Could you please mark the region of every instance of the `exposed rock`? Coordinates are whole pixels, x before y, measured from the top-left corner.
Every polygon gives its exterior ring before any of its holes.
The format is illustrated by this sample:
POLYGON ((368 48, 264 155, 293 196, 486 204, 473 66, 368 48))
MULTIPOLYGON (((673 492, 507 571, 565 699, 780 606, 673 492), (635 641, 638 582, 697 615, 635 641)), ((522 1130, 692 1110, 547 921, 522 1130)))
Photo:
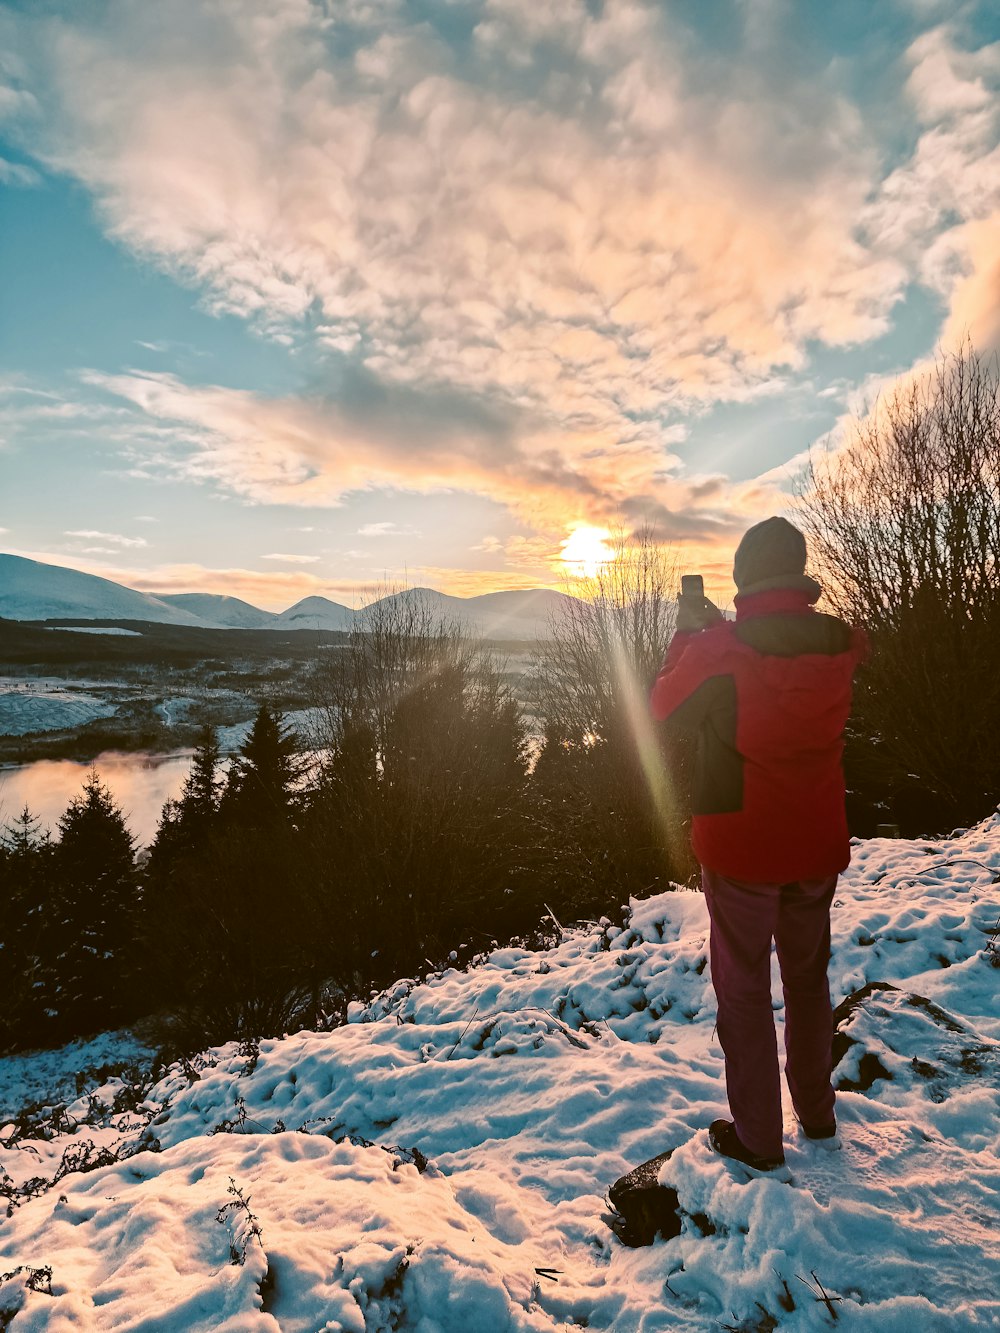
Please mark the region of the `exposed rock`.
POLYGON ((926 997, 901 990, 889 983, 875 981, 850 994, 834 1011, 833 1058, 835 1087, 847 1091, 870 1091, 878 1081, 894 1081, 910 1087, 916 1081, 926 1084, 927 1093, 933 1101, 944 1101, 958 1081, 974 1076, 993 1086, 1000 1086, 1000 1044, 983 1037, 926 997))

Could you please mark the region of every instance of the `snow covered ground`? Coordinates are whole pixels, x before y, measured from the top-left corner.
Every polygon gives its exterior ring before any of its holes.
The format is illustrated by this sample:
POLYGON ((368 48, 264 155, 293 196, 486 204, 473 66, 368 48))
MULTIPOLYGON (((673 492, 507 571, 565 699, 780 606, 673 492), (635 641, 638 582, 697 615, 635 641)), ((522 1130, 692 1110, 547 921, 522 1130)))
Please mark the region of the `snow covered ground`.
POLYGON ((49 682, 33 681, 0 686, 0 735, 21 736, 41 732, 75 728, 98 719, 112 716, 116 711, 116 704, 77 689, 62 688, 49 682))
MULTIPOLYGON (((784 1177, 754 1177, 710 1152, 704 1126, 727 1108, 706 953, 707 918, 700 894, 680 891, 633 903, 626 926, 576 929, 546 952, 501 948, 472 968, 393 987, 335 1031, 263 1042, 259 1051, 230 1045, 172 1069, 140 1096, 105 1069, 88 1087, 73 1075, 91 1057, 80 1051, 0 1064, 0 1096, 23 1069, 29 1097, 45 1097, 61 1131, 47 1140, 28 1116, 0 1130, 11 1216, 0 1227, 0 1272, 0 1313, 14 1330, 283 1333, 484 1333, 581 1328, 643 1333, 844 1329, 896 1333, 1000 1329, 1000 972, 989 946, 1000 911, 1000 816, 945 842, 868 841, 859 845, 834 907, 834 1000, 874 981, 900 988, 873 991, 843 1021, 850 1044, 838 1067, 840 1136, 831 1145, 801 1139, 788 1112, 784 1177), (678 1237, 636 1251, 622 1247, 602 1222, 605 1190, 623 1171, 667 1148, 676 1149, 661 1178, 676 1188, 687 1219, 678 1237), (690 1220, 706 1214, 710 1235, 690 1220)), ((122 1038, 122 1060, 141 1059, 142 1051, 122 1038)))

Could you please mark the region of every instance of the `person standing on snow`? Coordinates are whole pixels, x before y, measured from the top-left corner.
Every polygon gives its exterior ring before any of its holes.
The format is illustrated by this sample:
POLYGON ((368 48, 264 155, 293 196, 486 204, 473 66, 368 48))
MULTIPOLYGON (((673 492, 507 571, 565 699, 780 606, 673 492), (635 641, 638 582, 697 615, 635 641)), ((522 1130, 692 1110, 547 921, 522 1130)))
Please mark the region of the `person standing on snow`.
POLYGON ((781 970, 785 1007, 786 1075, 796 1116, 808 1138, 829 1138, 836 1133, 835 1096, 831 1083, 832 1016, 827 971, 830 953, 830 909, 838 876, 850 860, 842 765, 843 731, 850 712, 852 675, 866 648, 863 632, 813 608, 822 590, 805 572, 806 544, 802 533, 784 518, 773 517, 747 530, 735 553, 736 621, 727 621, 708 599, 679 597, 676 631, 651 693, 651 715, 696 730, 698 739, 693 788, 692 846, 699 861, 710 918, 711 967, 732 1121, 715 1120, 708 1133, 714 1150, 757 1170, 772 1170, 784 1163, 779 1067, 770 988, 770 951, 774 940, 781 970))

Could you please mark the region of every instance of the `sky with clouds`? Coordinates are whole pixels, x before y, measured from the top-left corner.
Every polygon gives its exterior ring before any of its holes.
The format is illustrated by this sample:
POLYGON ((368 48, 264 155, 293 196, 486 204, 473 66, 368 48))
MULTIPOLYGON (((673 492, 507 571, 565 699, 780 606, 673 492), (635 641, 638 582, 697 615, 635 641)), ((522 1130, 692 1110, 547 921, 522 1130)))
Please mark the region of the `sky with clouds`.
POLYGON ((647 522, 723 594, 732 545, 746 525, 782 507, 791 464, 880 385, 969 336, 982 351, 1000 344, 1000 21, 995 6, 924 0, 845 0, 833 6, 769 0, 247 0, 28 0, 0 5, 0 531, 5 550, 104 574, 152 591, 229 591, 276 609, 315 591, 354 603, 378 582, 408 582, 460 593, 561 583, 567 542, 580 527, 627 532, 647 522))

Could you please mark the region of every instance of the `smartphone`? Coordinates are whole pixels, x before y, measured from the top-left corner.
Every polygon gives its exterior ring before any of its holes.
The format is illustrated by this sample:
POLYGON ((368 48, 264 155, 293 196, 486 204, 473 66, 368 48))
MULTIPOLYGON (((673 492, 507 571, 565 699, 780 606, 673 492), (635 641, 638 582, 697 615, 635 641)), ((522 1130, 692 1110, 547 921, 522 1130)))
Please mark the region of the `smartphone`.
POLYGON ((699 574, 692 574, 690 575, 683 575, 681 579, 681 595, 685 597, 689 597, 700 599, 704 599, 704 587, 703 576, 699 574))

